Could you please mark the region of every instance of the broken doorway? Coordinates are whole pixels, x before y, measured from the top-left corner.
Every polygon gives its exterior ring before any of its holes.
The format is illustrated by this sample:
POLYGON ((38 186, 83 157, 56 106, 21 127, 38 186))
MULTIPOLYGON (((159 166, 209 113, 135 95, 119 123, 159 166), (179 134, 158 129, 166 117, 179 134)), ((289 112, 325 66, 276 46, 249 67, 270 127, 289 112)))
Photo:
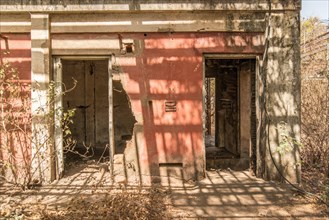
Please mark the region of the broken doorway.
POLYGON ((244 169, 249 167, 250 158, 254 152, 253 149, 256 141, 251 138, 254 137, 255 116, 253 111, 255 104, 255 87, 253 77, 255 74, 255 59, 222 59, 209 57, 205 59, 204 87, 205 91, 204 95, 205 111, 204 125, 205 129, 204 131, 206 156, 206 163, 208 167, 234 168, 235 167, 244 169))
POLYGON ((73 122, 70 126, 72 139, 76 141, 76 150, 83 155, 90 156, 94 154, 98 155, 103 153, 109 141, 109 111, 108 64, 108 60, 62 60, 62 81, 65 88, 70 88, 74 86, 74 82, 76 82, 74 89, 63 96, 62 103, 64 110, 75 109, 75 114, 73 118, 73 122))
POLYGON ((128 142, 132 140, 133 134, 133 129, 136 122, 137 122, 134 115, 132 111, 130 99, 124 87, 123 83, 118 74, 113 74, 113 112, 114 138, 114 154, 123 154, 126 148, 128 142))

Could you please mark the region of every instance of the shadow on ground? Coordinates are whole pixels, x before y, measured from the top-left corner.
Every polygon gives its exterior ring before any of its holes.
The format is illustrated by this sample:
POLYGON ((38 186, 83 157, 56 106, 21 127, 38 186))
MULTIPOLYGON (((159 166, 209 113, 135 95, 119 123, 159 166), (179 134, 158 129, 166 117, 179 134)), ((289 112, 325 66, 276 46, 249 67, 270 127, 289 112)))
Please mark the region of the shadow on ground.
MULTIPOLYGON (((45 210, 53 213, 57 213, 61 210, 69 210, 72 215, 72 206, 80 199, 86 203, 87 205, 84 215, 87 215, 89 207, 96 211, 95 207, 105 203, 104 198, 111 196, 112 204, 119 203, 119 199, 112 196, 121 194, 142 195, 149 206, 147 212, 151 212, 153 203, 157 211, 164 218, 193 219, 202 217, 209 219, 262 219, 266 218, 289 219, 301 218, 310 219, 317 219, 326 218, 317 205, 311 204, 300 198, 296 199, 292 192, 286 186, 271 182, 267 182, 256 178, 250 175, 248 171, 233 171, 229 170, 213 171, 208 171, 205 179, 197 183, 189 182, 184 182, 176 178, 163 178, 162 184, 149 186, 127 186, 122 184, 112 183, 108 172, 104 172, 93 165, 80 165, 83 167, 76 168, 81 171, 68 176, 52 184, 43 187, 22 192, 12 189, 1 187, 0 196, 2 207, 6 204, 29 204, 34 203, 42 204, 45 210)), ((142 204, 141 201, 136 201, 140 197, 127 196, 135 201, 127 204, 123 208, 127 208, 132 205, 136 209, 143 207, 136 203, 142 204)), ((141 216, 135 216, 137 220, 141 216)))

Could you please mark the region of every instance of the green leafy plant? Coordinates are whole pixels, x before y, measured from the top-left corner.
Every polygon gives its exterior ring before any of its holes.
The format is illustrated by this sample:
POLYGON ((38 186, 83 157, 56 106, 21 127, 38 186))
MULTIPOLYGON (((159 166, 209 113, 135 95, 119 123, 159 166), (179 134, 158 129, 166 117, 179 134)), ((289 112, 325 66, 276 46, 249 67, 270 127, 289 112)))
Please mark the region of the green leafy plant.
POLYGON ((303 146, 296 138, 292 137, 291 133, 288 131, 287 124, 286 122, 280 122, 277 128, 280 138, 279 145, 277 148, 277 152, 281 155, 283 155, 288 152, 292 150, 296 147, 302 148, 303 146))

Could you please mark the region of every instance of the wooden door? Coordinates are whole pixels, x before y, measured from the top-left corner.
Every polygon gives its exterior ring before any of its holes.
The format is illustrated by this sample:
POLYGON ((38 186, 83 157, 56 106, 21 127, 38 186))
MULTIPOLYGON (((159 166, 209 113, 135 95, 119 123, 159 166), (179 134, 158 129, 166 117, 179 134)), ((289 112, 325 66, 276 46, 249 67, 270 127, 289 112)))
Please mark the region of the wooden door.
POLYGON ((63 105, 64 109, 76 109, 74 118, 73 119, 74 123, 70 126, 73 139, 77 140, 77 147, 105 147, 109 140, 108 125, 109 106, 108 101, 108 64, 107 60, 91 61, 83 61, 65 60, 63 63, 63 82, 66 88, 71 88, 73 85, 74 79, 77 83, 74 89, 63 96, 63 105))

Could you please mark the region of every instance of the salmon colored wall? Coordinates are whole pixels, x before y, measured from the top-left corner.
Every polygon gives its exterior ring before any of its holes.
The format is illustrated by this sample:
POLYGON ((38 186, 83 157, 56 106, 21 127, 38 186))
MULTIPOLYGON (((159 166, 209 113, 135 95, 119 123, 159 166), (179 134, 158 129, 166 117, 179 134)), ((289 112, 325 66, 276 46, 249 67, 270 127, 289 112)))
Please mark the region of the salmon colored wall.
POLYGON ((149 33, 137 35, 122 34, 122 38, 135 38, 135 57, 117 57, 118 62, 127 79, 126 89, 132 103, 133 113, 142 115, 144 132, 144 146, 139 146, 139 158, 142 169, 148 166, 150 171, 154 175, 158 174, 158 163, 183 163, 185 179, 193 178, 202 175, 204 159, 202 124, 202 104, 203 66, 203 53, 209 53, 242 54, 246 53, 261 54, 263 50, 261 34, 205 33, 167 33, 163 34, 157 33, 149 33), (165 100, 177 101, 177 112, 165 112, 165 100))
POLYGON ((0 62, 6 61, 10 62, 12 66, 16 68, 20 74, 20 79, 24 80, 25 82, 30 83, 31 77, 31 39, 30 34, 3 34, 9 39, 7 40, 0 38, 0 51, 1 49, 0 58, 0 62))
MULTIPOLYGON (((143 128, 143 136, 138 141, 139 164, 142 173, 156 175, 160 173, 159 163, 183 163, 185 179, 196 178, 203 175, 204 167, 204 151, 203 147, 202 116, 203 53, 244 54, 261 54, 263 50, 263 34, 258 33, 141 33, 139 34, 120 34, 121 39, 134 39, 134 54, 116 54, 116 60, 120 74, 124 76, 123 85, 130 99, 132 106, 132 110, 138 122, 143 128), (165 112, 165 100, 177 101, 177 112, 165 112)), ((87 39, 95 39, 99 35, 91 34, 59 34, 51 37, 55 39, 60 40, 87 39)), ((101 39, 119 39, 118 34, 102 34, 101 39)))
POLYGON ((10 66, 16 69, 19 74, 19 80, 17 85, 21 88, 20 98, 16 98, 15 100, 1 100, 1 105, 8 101, 11 106, 7 106, 8 110, 7 113, 16 118, 15 123, 16 127, 8 127, 8 133, 0 132, 0 141, 1 145, 0 160, 8 161, 8 149, 12 155, 11 160, 16 162, 14 164, 17 171, 16 176, 20 177, 22 172, 29 171, 31 158, 31 153, 30 130, 31 126, 30 121, 30 100, 31 70, 31 40, 29 34, 3 34, 7 39, 0 38, 0 65, 2 65, 6 62, 10 63, 10 66), (9 149, 8 146, 12 146, 9 149))

